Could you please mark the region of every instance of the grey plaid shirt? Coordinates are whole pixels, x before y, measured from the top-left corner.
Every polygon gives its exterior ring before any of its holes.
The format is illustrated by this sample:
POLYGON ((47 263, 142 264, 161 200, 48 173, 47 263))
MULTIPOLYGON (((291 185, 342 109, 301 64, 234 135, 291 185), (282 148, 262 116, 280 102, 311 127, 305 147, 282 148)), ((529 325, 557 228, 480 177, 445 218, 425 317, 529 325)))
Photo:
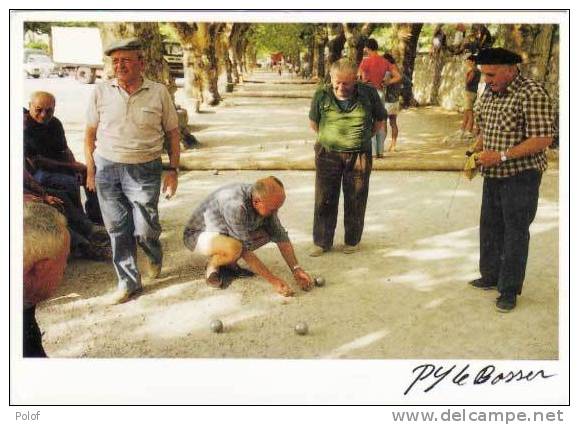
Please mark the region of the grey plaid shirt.
MULTIPOLYGON (((505 151, 532 137, 553 137, 553 114, 551 101, 544 87, 534 80, 525 78, 519 74, 503 93, 493 93, 488 86, 474 106, 475 120, 482 134, 484 150, 505 151)), ((509 177, 530 169, 535 169, 543 172, 547 167, 546 153, 542 151, 535 154, 515 159, 510 159, 495 166, 482 168, 482 176, 487 177, 496 177, 500 178, 509 177)))
POLYGON ((185 233, 203 231, 216 232, 241 241, 245 249, 249 249, 251 242, 250 232, 260 229, 265 230, 273 242, 280 242, 289 241, 287 232, 280 222, 276 212, 268 217, 262 217, 253 208, 251 200, 252 184, 240 183, 234 183, 222 187, 210 194, 194 211, 185 228, 185 233))

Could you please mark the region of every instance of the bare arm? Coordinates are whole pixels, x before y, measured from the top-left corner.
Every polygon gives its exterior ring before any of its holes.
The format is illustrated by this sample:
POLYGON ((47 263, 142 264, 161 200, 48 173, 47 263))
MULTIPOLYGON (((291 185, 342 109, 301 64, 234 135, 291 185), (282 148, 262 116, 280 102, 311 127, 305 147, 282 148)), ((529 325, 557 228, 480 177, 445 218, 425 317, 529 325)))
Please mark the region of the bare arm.
POLYGON ((474 78, 475 73, 474 72, 473 70, 469 70, 466 75, 466 83, 470 83, 474 78))
POLYGON ((97 128, 93 127, 87 126, 85 132, 85 141, 84 145, 85 155, 85 159, 87 172, 86 183, 86 188, 91 191, 95 191, 95 176, 96 170, 93 155, 94 151, 96 147, 96 136, 97 128))
POLYGON ((300 267, 296 267, 298 263, 293 246, 288 240, 284 242, 278 242, 277 245, 283 257, 291 271, 294 276, 294 278, 301 288, 305 290, 309 290, 313 284, 313 280, 305 270, 300 267))
MULTIPOLYGON (((552 142, 552 137, 533 137, 526 140, 510 149, 505 152, 507 159, 512 159, 519 158, 531 155, 546 149, 552 142)), ((500 152, 489 150, 485 150, 480 154, 478 164, 487 167, 493 166, 499 164, 501 161, 500 152)))
POLYGON ((319 127, 317 122, 310 120, 310 127, 314 132, 318 133, 319 131, 319 127))
POLYGON ((388 80, 387 85, 396 84, 401 82, 402 80, 402 76, 399 70, 397 65, 393 65, 392 70, 391 68, 392 77, 388 80))
MULTIPOLYGON (((169 157, 170 167, 175 168, 179 168, 180 154, 180 137, 179 128, 177 127, 167 133, 169 140, 169 157)), ((170 171, 165 176, 162 190, 165 194, 166 198, 170 198, 176 193, 178 182, 178 176, 176 172, 170 171)))
POLYGON ((244 248, 242 252, 241 257, 244 259, 251 269, 254 272, 268 281, 276 290, 276 291, 285 296, 291 296, 295 293, 293 291, 286 282, 273 274, 253 252, 249 250, 244 248))

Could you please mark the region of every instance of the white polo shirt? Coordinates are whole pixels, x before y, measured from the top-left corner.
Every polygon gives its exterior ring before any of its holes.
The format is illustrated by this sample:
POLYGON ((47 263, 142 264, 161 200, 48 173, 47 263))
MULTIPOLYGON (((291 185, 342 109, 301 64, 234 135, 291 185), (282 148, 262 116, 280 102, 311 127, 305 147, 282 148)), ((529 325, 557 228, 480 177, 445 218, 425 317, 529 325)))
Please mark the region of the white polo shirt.
POLYGON ((96 148, 95 153, 109 161, 134 164, 148 162, 161 156, 165 134, 178 127, 178 117, 171 97, 166 87, 162 84, 145 79, 141 87, 130 96, 118 83, 115 79, 97 85, 91 96, 86 114, 87 126, 96 128, 96 148))

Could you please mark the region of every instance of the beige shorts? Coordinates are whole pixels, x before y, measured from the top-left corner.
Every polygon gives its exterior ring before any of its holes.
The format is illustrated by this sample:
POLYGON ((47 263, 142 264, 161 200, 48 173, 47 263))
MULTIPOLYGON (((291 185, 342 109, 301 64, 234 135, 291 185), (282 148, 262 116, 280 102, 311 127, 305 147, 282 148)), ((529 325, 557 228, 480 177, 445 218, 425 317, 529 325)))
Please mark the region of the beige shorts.
POLYGON ((465 91, 464 96, 464 105, 463 105, 465 110, 473 110, 474 103, 476 99, 477 95, 477 93, 468 91, 465 91))
POLYGON ((385 107, 387 111, 387 115, 389 116, 392 115, 396 115, 399 113, 400 109, 400 103, 398 102, 395 102, 391 103, 385 103, 385 107))

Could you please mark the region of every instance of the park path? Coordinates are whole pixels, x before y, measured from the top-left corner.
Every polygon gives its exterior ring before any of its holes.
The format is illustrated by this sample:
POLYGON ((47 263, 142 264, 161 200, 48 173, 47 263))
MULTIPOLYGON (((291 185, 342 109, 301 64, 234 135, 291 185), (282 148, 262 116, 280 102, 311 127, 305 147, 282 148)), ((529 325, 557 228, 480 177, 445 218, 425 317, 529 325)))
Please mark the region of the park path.
MULTIPOLYGON (((206 107, 199 113, 189 112, 189 125, 194 135, 201 142, 199 148, 182 152, 181 165, 184 170, 232 170, 236 169, 255 170, 280 169, 313 170, 314 164, 313 146, 315 138, 308 124, 308 112, 315 85, 298 78, 292 78, 287 74, 280 76, 271 72, 259 71, 248 76, 245 83, 237 85, 233 93, 226 93, 223 85, 221 92, 224 100, 216 107, 206 107)), ((397 153, 385 153, 385 158, 374 161, 373 167, 377 170, 460 170, 464 163, 464 153, 469 143, 450 138, 451 143, 444 143, 460 126, 461 114, 440 108, 428 106, 403 110, 398 117, 400 132, 397 153)), ((70 148, 78 159, 84 160, 83 143, 86 105, 95 86, 80 84, 71 78, 25 79, 23 105, 27 106, 27 99, 32 91, 43 90, 52 92, 57 98, 56 116, 63 122, 70 148)), ((186 105, 183 88, 179 88, 175 96, 177 104, 186 105)), ((557 155, 551 155, 551 168, 557 168, 557 155)))
MULTIPOLYGON (((183 152, 181 160, 182 168, 191 170, 224 169, 278 169, 311 170, 314 166, 313 145, 316 139, 308 124, 308 113, 311 99, 316 86, 298 78, 264 71, 258 71, 249 76, 243 84, 236 86, 234 92, 222 94, 224 101, 216 108, 207 108, 198 114, 190 114, 189 122, 195 135, 200 142, 201 148, 183 152)), ((402 111, 399 117, 398 153, 386 153, 384 159, 374 161, 374 169, 389 170, 457 170, 463 167, 467 142, 447 144, 443 140, 460 127, 461 115, 455 112, 450 112, 437 107, 422 107, 402 111)), ((177 103, 185 104, 182 88, 176 94, 177 103)))

